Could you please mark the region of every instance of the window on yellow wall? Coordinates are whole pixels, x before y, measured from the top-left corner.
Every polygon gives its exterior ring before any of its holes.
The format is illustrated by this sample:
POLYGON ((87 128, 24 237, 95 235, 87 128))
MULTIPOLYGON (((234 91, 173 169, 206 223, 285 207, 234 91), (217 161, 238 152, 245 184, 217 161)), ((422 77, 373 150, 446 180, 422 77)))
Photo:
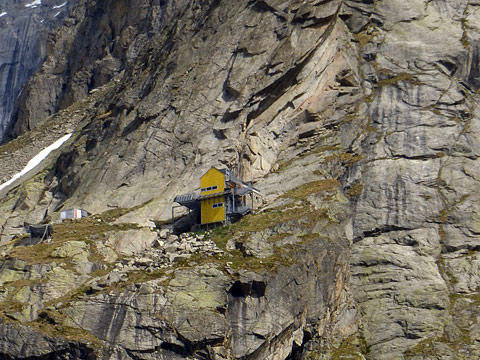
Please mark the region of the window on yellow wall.
POLYGON ((223 207, 224 203, 215 203, 211 206, 214 208, 223 207))
POLYGON ((218 186, 210 186, 212 187, 201 188, 201 192, 204 192, 213 190, 217 190, 218 188, 218 186))

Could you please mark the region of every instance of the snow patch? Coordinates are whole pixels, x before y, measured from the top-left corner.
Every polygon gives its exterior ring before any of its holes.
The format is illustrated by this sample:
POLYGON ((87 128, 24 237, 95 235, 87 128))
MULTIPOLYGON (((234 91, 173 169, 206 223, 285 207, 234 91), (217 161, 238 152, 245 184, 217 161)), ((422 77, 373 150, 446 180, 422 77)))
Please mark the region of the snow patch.
POLYGON ((0 185, 0 191, 6 187, 11 184, 16 180, 27 173, 41 163, 52 151, 57 149, 65 142, 70 138, 72 134, 71 133, 64 136, 56 141, 51 145, 41 151, 34 157, 29 161, 23 170, 16 174, 8 181, 0 185))
POLYGON ((6 13, 8 12, 2 12, 1 14, 0 12, 0 17, 2 17, 8 14, 6 13))
POLYGON ((42 4, 42 0, 34 0, 34 1, 30 3, 25 5, 25 7, 27 7, 32 8, 37 7, 37 6, 42 4))
POLYGON ((64 2, 63 4, 57 5, 52 7, 52 9, 58 9, 65 6, 68 2, 64 2))
POLYGON ((56 17, 61 14, 61 11, 58 12, 53 16, 56 17))

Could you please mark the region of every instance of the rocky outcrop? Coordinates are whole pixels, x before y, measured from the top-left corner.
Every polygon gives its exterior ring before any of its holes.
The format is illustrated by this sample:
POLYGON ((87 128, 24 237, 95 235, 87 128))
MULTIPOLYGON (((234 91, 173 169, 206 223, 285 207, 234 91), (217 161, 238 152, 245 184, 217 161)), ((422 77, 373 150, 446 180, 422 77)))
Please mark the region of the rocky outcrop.
MULTIPOLYGON (((0 334, 7 342, 14 342, 12 333, 34 331, 32 344, 9 344, 2 356, 54 356, 62 351, 77 352, 79 357, 193 359, 291 359, 356 358, 391 359, 470 358, 478 355, 478 289, 477 162, 479 3, 471 0, 445 1, 280 1, 247 1, 161 2, 159 10, 139 14, 149 22, 132 32, 118 68, 126 71, 91 95, 81 81, 65 93, 84 109, 71 140, 50 159, 51 166, 10 190, 0 201, 1 238, 5 259, 2 272, 4 290, 0 310, 4 320, 0 334), (171 217, 171 199, 186 188, 195 190, 200 175, 211 166, 229 166, 261 190, 255 213, 233 225, 200 235, 169 236, 162 226, 171 217), (13 236, 20 234, 23 220, 54 220, 61 208, 76 206, 98 215, 91 219, 55 225, 52 240, 28 247, 13 236)), ((80 3, 78 9, 88 9, 68 31, 65 40, 99 19, 116 19, 111 13, 95 18, 97 2, 80 3)), ((41 88, 51 73, 46 65, 29 86, 41 88)), ((81 60, 78 66, 92 79, 88 62, 81 60)), ((119 14, 116 3, 128 8, 127 2, 111 1, 113 14, 119 14)), ((62 47, 56 47, 46 64, 53 63, 62 47)))
POLYGON ((114 93, 119 80, 118 78, 99 88, 86 99, 82 99, 66 109, 58 112, 43 121, 41 125, 3 146, 0 152, 0 161, 3 165, 0 180, 2 184, 10 179, 24 168, 30 160, 42 150, 49 146, 64 135, 73 133, 76 128, 85 118, 93 116, 96 114, 98 102, 103 99, 110 96, 114 93))
POLYGON ((87 1, 81 0, 64 21, 64 25, 49 35, 46 47, 47 57, 41 68, 29 81, 24 88, 13 113, 9 135, 15 137, 31 129, 51 115, 83 98, 92 90, 106 84, 125 67, 126 63, 135 58, 139 49, 149 36, 150 32, 157 31, 161 17, 158 1, 150 1, 137 2, 133 10, 129 1, 87 1))
POLYGON ((6 131, 11 124, 11 120, 16 104, 17 99, 24 86, 30 78, 39 68, 47 55, 47 38, 49 32, 59 26, 75 4, 76 0, 65 1, 61 0, 23 1, 4 0, 0 6, 0 37, 3 41, 0 45, 0 96, 1 100, 0 105, 0 143, 5 139, 6 131))
POLYGON ((478 91, 478 65, 475 60, 479 45, 478 20, 479 4, 471 1, 444 2, 412 1, 405 3, 386 1, 369 4, 351 1, 346 6, 354 15, 347 22, 357 34, 361 48, 362 66, 368 92, 368 109, 359 116, 367 117, 369 133, 362 146, 364 161, 361 171, 355 175, 364 186, 356 206, 354 221, 354 244, 352 250, 352 291, 362 314, 363 336, 369 347, 369 354, 377 359, 419 358, 470 358, 477 353, 475 327, 464 317, 469 311, 473 312, 477 288, 467 285, 476 272, 476 196, 477 181, 474 169, 477 161, 478 91))
POLYGON ((55 176, 61 180, 54 192, 67 200, 66 205, 80 206, 94 213, 117 207, 128 207, 150 202, 131 216, 142 225, 152 225, 152 219, 169 219, 171 199, 186 186, 194 189, 198 181, 197 175, 212 165, 228 165, 241 171, 246 179, 265 174, 272 168, 279 151, 297 139, 297 127, 304 122, 311 122, 307 126, 320 127, 320 121, 304 114, 313 98, 321 96, 312 93, 326 91, 326 82, 333 81, 336 72, 348 67, 348 62, 341 53, 336 37, 346 44, 348 40, 342 37, 343 30, 335 19, 340 2, 334 2, 317 15, 295 18, 300 6, 292 4, 287 10, 293 14, 286 18, 259 4, 251 8, 242 3, 228 10, 215 3, 189 8, 187 2, 164 6, 162 28, 147 41, 141 36, 137 42, 139 47, 138 56, 127 70, 117 95, 100 104, 94 121, 89 121, 78 134, 77 141, 86 145, 73 148, 59 159, 55 176), (277 115, 270 129, 264 126, 265 120, 258 118, 258 124, 250 119, 265 116, 277 107, 284 108, 283 112, 277 115), (268 34, 263 25, 251 25, 251 16, 266 23, 270 37, 260 42, 249 42, 250 38, 261 39, 268 34), (294 76, 309 79, 290 92, 286 92, 294 76), (276 71, 268 71, 257 79, 250 74, 263 74, 272 61, 279 64, 276 71), (342 60, 331 66, 331 71, 323 71, 336 55, 342 60), (192 94, 188 100, 183 94, 189 88, 192 94), (245 82, 243 90, 232 83, 245 82), (176 40, 184 37, 191 39, 188 43, 176 40), (266 46, 275 40, 275 47, 266 46), (247 50, 246 45, 259 48, 247 50), (316 71, 324 75, 314 77, 316 71), (285 25, 287 29, 277 34, 285 25), (302 109, 292 109, 301 105, 302 109), (126 141, 118 141, 117 136, 126 141))
MULTIPOLYGON (((328 342, 319 347, 310 341, 331 337, 340 331, 331 325, 345 313, 348 254, 348 204, 334 185, 296 190, 284 198, 283 206, 255 216, 252 220, 265 233, 272 248, 272 255, 259 257, 243 255, 242 249, 256 241, 251 236, 258 232, 245 221, 234 226, 201 234, 173 235, 167 230, 140 229, 133 225, 115 223, 122 214, 97 216, 76 222, 72 221, 54 225, 52 239, 30 247, 20 241, 15 241, 3 247, 5 259, 0 270, 1 300, 1 313, 5 320, 0 327, 3 341, 0 354, 5 357, 20 357, 47 356, 59 358, 64 354, 74 354, 79 358, 95 357, 161 359, 227 359, 247 357, 251 359, 282 359, 307 353, 311 348, 329 350, 328 342), (20 341, 14 336, 28 332, 29 341, 20 341), (328 214, 314 209, 321 204, 331 209, 328 214), (302 199, 304 210, 297 210, 298 200, 302 199), (335 235, 335 241, 323 234, 335 235)), ((344 325, 339 327, 348 335, 352 332, 344 325)))

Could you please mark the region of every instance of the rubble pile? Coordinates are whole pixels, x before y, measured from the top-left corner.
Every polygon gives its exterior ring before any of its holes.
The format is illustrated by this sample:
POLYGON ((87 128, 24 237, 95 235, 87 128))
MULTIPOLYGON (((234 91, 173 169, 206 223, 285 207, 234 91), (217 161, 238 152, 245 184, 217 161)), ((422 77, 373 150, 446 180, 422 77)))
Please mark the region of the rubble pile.
POLYGON ((146 249, 134 257, 117 262, 115 270, 125 272, 138 270, 149 271, 153 271, 159 268, 171 266, 175 263, 199 253, 209 256, 219 255, 224 253, 215 243, 204 234, 183 233, 179 235, 176 235, 167 230, 159 231, 158 237, 153 243, 151 248, 146 249))

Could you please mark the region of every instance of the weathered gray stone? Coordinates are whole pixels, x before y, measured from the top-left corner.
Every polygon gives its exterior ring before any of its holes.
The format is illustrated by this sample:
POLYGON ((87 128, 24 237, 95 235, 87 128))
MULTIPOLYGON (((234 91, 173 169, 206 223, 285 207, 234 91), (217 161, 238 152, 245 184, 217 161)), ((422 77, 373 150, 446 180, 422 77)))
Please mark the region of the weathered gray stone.
MULTIPOLYGON (((475 253, 469 256, 465 253, 479 244, 475 228, 477 174, 476 170, 478 112, 474 93, 478 86, 474 80, 476 71, 467 60, 476 47, 467 45, 471 37, 463 26, 473 8, 468 1, 442 2, 428 2, 414 0, 406 2, 385 1, 372 6, 352 1, 346 2, 353 15, 359 11, 376 19, 361 35, 367 41, 361 44, 364 73, 372 88, 367 114, 371 133, 361 152, 368 161, 361 169, 363 189, 356 206, 354 222, 354 245, 352 249, 352 291, 361 312, 362 333, 369 346, 369 356, 376 359, 424 358, 427 351, 435 358, 468 358, 463 355, 472 350, 470 337, 461 340, 456 325, 461 316, 450 307, 451 298, 476 291, 477 266, 475 253), (445 340, 440 339, 446 334, 452 334, 445 340)), ((354 31, 363 31, 367 19, 352 20, 351 24, 354 31)))
POLYGON ((131 256, 135 254, 141 253, 147 249, 151 248, 153 243, 156 238, 156 233, 151 231, 148 229, 140 229, 136 230, 129 230, 110 234, 106 244, 117 252, 122 254, 131 256))
POLYGON ((246 256, 253 256, 263 258, 273 255, 274 251, 273 245, 268 242, 269 233, 266 237, 264 232, 255 232, 250 235, 247 239, 238 246, 241 250, 246 256))
MULTIPOLYGON (((478 1, 352 1, 265 1, 162 2, 160 12, 139 5, 129 19, 117 19, 118 7, 103 15, 106 46, 113 37, 126 38, 123 49, 115 44, 92 52, 100 57, 98 80, 106 81, 125 65, 125 72, 115 81, 84 98, 78 131, 33 190, 25 184, 5 194, 0 207, 3 243, 19 232, 24 218, 44 219, 59 206, 82 206, 97 214, 113 208, 132 208, 114 223, 121 228, 126 221, 148 227, 170 219, 173 195, 197 190, 199 176, 212 166, 231 166, 243 178, 255 181, 264 198, 254 201, 262 209, 224 232, 215 230, 202 239, 188 234, 160 234, 165 243, 150 247, 159 235, 146 229, 110 232, 103 245, 124 256, 114 275, 88 280, 86 293, 64 299, 52 314, 43 314, 35 285, 25 287, 25 271, 6 266, 0 275, 7 288, 1 298, 33 303, 12 315, 23 322, 40 314, 60 317, 55 326, 79 327, 99 338, 99 350, 109 343, 111 358, 212 358, 229 359, 344 358, 401 359, 452 358, 467 359, 478 354, 478 256, 479 242, 478 195, 480 134, 478 44, 478 1), (122 25, 138 19, 149 20, 121 34, 122 25), (207 237, 211 236, 228 247, 220 249, 207 237)), ((72 80, 63 96, 67 103, 87 94, 94 67, 78 59, 79 72, 70 72, 72 80)), ((90 23, 87 14, 100 4, 96 2, 81 3, 79 22, 56 33, 68 43, 71 36, 90 23)), ((78 288, 66 266, 51 271, 63 279, 49 290, 52 298, 78 288)), ((42 89, 46 79, 53 77, 64 82, 62 63, 57 72, 45 65, 28 90, 42 89)), ((62 55, 61 42, 52 51, 51 65, 62 55)), ((27 93, 24 104, 35 104, 43 99, 27 93)), ((5 254, 13 257, 16 250, 5 245, 5 254)), ((48 98, 38 111, 51 107, 48 98)), ((51 350, 42 350, 41 356, 53 356, 51 350)), ((91 244, 105 240, 99 235, 91 244)), ((31 271, 27 263, 18 267, 31 271)))
POLYGON ((42 64, 47 55, 47 44, 48 32, 60 26, 63 20, 75 5, 76 0, 66 2, 62 0, 52 0, 46 4, 26 5, 36 3, 33 1, 27 4, 9 0, 4 0, 0 6, 0 37, 3 41, 0 45, 0 97, 2 101, 0 105, 0 143, 4 141, 6 131, 11 124, 16 102, 24 86, 29 79, 42 64))

